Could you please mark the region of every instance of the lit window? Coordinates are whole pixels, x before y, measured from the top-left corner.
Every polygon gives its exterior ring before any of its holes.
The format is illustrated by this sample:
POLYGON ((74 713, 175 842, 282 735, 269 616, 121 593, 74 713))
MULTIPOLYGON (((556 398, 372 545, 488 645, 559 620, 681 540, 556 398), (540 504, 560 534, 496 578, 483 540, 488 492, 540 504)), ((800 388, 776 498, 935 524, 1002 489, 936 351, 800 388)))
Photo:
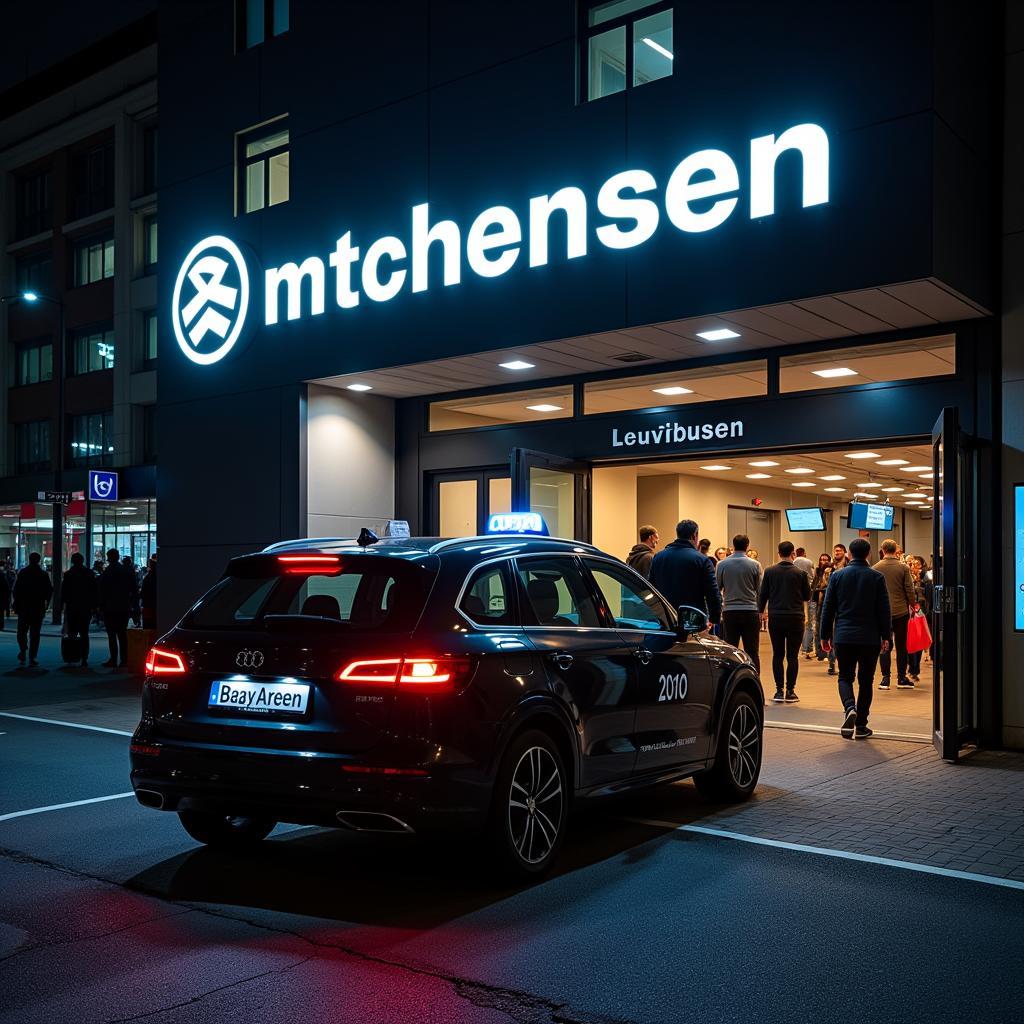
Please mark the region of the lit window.
POLYGON ((581 84, 581 96, 593 100, 625 90, 629 86, 638 86, 672 75, 674 61, 672 0, 606 0, 583 5, 580 32, 582 51, 580 65, 585 79, 581 84))
POLYGON ((71 417, 69 425, 68 460, 72 466, 93 465, 112 465, 114 452, 113 439, 113 416, 111 412, 100 412, 71 417))
POLYGON ((285 202, 289 199, 289 132, 285 119, 278 119, 271 124, 239 135, 238 157, 239 175, 238 190, 242 198, 241 209, 248 213, 285 202))
POLYGON ((289 0, 237 0, 236 6, 237 18, 236 29, 238 50, 247 49, 260 44, 269 38, 283 34, 289 29, 289 0))
POLYGON ((112 237, 103 238, 86 240, 76 243, 74 249, 74 285, 79 286, 93 283, 114 276, 114 243, 112 237))
POLYGON ((77 332, 71 337, 71 374, 78 375, 112 369, 115 361, 114 331, 110 328, 91 328, 86 330, 77 332))
POLYGON ((574 414, 573 386, 564 386, 449 399, 431 403, 429 409, 429 429, 433 431, 475 428, 513 423, 568 418, 574 414))

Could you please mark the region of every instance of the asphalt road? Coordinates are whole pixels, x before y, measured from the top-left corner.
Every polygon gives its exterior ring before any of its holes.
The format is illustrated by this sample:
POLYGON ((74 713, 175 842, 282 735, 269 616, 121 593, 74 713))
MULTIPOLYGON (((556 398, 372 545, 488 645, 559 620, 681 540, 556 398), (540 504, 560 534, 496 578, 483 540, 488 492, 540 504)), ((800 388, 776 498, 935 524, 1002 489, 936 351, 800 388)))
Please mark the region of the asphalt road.
MULTIPOLYGON (((698 1021, 1019 1021, 1024 997, 1024 892, 637 824, 626 818, 699 818, 703 808, 689 783, 587 813, 577 821, 558 871, 545 882, 519 887, 496 884, 472 844, 432 846, 408 837, 368 837, 315 829, 280 828, 255 854, 232 858, 200 848, 185 835, 174 816, 142 808, 129 797, 10 818, 16 812, 127 792, 127 737, 0 717, 0 1018, 5 1024, 145 1020, 161 1024, 251 1019, 308 1022, 497 1022, 698 1021)), ((0 707, 57 701, 123 699, 124 683, 105 679, 0 674, 0 707)))

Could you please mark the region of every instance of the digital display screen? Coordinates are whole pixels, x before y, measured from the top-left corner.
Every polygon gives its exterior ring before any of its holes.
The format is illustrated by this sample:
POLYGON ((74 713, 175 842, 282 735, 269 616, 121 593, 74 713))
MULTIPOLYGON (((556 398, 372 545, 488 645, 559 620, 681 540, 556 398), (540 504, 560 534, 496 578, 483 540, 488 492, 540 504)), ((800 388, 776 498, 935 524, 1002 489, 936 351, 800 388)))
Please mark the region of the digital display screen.
POLYGON ((849 507, 848 520, 848 529, 859 529, 889 531, 893 528, 894 507, 890 505, 868 503, 852 502, 849 507))
POLYGON ((1014 486, 1014 586, 1015 630, 1024 632, 1024 484, 1019 484, 1014 486))
POLYGON ((820 507, 812 507, 808 508, 786 508, 786 514, 789 530, 793 532, 806 531, 825 531, 825 525, 823 511, 820 507))

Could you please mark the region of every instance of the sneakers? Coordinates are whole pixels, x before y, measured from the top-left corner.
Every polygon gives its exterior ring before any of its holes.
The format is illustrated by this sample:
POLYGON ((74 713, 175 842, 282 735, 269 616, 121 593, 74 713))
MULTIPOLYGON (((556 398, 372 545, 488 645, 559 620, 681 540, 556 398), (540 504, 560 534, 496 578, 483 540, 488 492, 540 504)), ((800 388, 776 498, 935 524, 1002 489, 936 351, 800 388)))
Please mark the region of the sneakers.
POLYGON ((800 698, 793 690, 790 690, 785 693, 784 702, 787 703, 794 703, 799 702, 800 698))
POLYGON ((29 667, 37 667, 39 664, 38 660, 34 658, 29 658, 29 667))
POLYGON ((854 735, 856 740, 868 739, 873 735, 873 731, 867 727, 860 727, 858 726, 855 731, 854 735))
POLYGON ((785 695, 783 689, 778 689, 775 694, 772 700, 777 703, 781 703, 785 702, 785 695))
POLYGON ((827 671, 827 675, 832 676, 836 676, 836 668, 830 665, 827 671))
POLYGON ((812 652, 808 651, 804 653, 805 659, 809 660, 813 660, 815 656, 812 652))
POLYGON ((25 663, 26 659, 26 652, 22 650, 17 654, 17 660, 21 663, 25 663))
POLYGON ((913 681, 909 678, 908 678, 897 681, 897 689, 914 689, 915 685, 913 681))
POLYGON ((841 730, 841 734, 843 738, 849 739, 853 738, 856 722, 857 713, 855 707, 846 711, 841 730))
POLYGON ((883 690, 890 690, 890 679, 887 677, 882 677, 880 680, 878 689, 883 690))

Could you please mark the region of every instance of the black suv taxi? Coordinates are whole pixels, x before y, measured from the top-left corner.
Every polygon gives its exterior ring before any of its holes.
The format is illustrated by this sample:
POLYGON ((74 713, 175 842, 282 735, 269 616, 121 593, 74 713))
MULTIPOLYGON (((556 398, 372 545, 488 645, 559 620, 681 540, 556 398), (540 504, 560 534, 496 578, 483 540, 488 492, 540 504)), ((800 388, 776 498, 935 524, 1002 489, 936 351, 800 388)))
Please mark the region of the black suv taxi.
POLYGON ((745 800, 757 785, 762 756, 763 694, 750 660, 731 646, 705 634, 706 618, 694 608, 673 609, 640 575, 588 544, 548 537, 492 536, 457 539, 307 540, 282 543, 230 561, 223 577, 148 654, 141 721, 131 741, 131 780, 138 800, 148 807, 177 812, 186 831, 198 841, 235 848, 264 839, 277 821, 409 834, 463 828, 487 834, 497 857, 522 874, 545 871, 559 851, 574 801, 692 776, 701 793, 720 800, 745 800))

